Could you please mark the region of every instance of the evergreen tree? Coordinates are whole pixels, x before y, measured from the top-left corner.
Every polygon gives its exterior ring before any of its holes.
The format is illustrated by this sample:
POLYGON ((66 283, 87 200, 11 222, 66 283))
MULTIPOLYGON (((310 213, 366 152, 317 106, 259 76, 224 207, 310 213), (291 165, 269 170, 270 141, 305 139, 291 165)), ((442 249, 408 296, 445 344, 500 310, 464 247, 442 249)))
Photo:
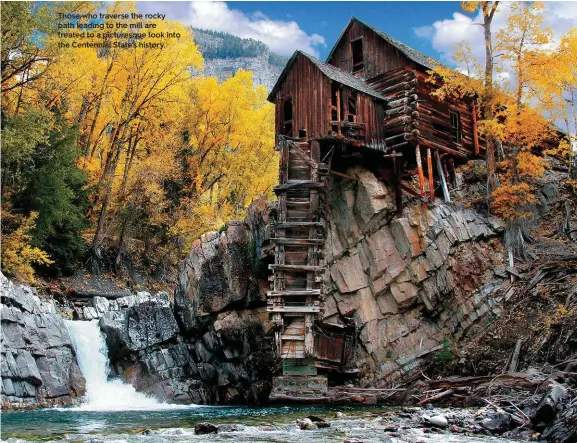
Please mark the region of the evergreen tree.
POLYGON ((87 227, 88 191, 86 174, 76 167, 76 162, 81 153, 77 143, 77 128, 68 126, 61 116, 57 115, 54 127, 50 134, 46 143, 38 145, 32 157, 32 161, 24 173, 25 188, 15 198, 14 209, 26 214, 34 212, 38 214, 35 227, 31 231, 32 245, 46 251, 54 263, 49 266, 49 271, 59 274, 67 274, 73 271, 75 262, 82 258, 86 244, 81 235, 81 231, 87 227))

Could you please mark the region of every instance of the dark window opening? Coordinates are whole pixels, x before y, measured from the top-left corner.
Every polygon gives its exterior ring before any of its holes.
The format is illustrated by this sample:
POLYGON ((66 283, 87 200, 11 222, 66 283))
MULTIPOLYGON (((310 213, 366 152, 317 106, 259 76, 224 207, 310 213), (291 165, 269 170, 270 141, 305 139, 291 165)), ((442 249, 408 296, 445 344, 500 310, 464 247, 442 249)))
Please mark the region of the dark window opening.
POLYGON ((306 129, 299 129, 299 138, 306 138, 307 134, 306 129))
POLYGON ((293 133, 293 109, 292 100, 289 98, 284 101, 282 109, 282 135, 289 136, 287 137, 292 137, 293 133))
POLYGON ((362 38, 351 42, 352 58, 353 67, 352 68, 352 73, 357 72, 363 70, 364 66, 363 47, 363 42, 362 38))
MULTIPOLYGON (((331 88, 331 121, 337 122, 342 121, 345 113, 344 104, 344 99, 343 92, 340 88, 341 85, 333 81, 331 88)), ((340 133, 340 129, 338 124, 333 124, 331 127, 332 132, 336 133, 340 133)))
POLYGON ((449 111, 451 122, 451 140, 453 143, 460 144, 461 142, 461 123, 460 114, 457 112, 449 111))
POLYGON ((348 121, 350 122, 354 122, 356 121, 357 113, 357 95, 356 93, 351 91, 349 94, 348 99, 348 121))

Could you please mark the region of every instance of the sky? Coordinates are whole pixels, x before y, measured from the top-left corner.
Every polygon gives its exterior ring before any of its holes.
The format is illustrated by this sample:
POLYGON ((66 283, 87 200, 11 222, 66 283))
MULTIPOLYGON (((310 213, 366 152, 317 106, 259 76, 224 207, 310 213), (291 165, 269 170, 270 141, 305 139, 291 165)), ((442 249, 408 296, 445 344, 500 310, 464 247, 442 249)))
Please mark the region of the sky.
MULTIPOLYGON (((459 1, 445 2, 427 2, 417 1, 395 2, 365 2, 361 1, 325 2, 308 1, 296 2, 271 1, 245 2, 204 1, 193 2, 150 1, 137 3, 139 10, 144 13, 165 12, 168 18, 196 27, 223 31, 246 38, 251 37, 268 44, 272 51, 289 56, 298 49, 324 60, 350 18, 354 16, 433 58, 450 65, 457 42, 469 40, 474 54, 482 58, 484 53, 482 28, 474 23, 480 22, 479 13, 463 13, 459 1)), ((547 2, 544 14, 546 25, 552 28, 557 38, 572 27, 577 27, 577 2, 547 2)), ((503 3, 494 21, 493 29, 495 33, 504 26, 507 13, 507 3, 503 3)))

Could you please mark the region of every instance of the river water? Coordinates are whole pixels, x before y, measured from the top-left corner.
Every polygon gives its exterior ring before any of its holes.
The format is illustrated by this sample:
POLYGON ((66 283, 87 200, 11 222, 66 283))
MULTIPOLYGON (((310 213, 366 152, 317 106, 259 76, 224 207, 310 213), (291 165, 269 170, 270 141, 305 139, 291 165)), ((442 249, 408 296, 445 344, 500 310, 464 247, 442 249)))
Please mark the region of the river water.
MULTIPOLYGON (((366 443, 389 442, 420 442, 424 443, 451 442, 482 442, 505 443, 509 440, 458 435, 445 431, 441 433, 426 433, 418 422, 418 417, 397 415, 393 410, 375 406, 367 408, 314 406, 302 407, 226 407, 169 405, 160 403, 119 380, 109 380, 108 349, 97 322, 68 321, 67 325, 75 348, 79 365, 86 380, 86 397, 75 407, 1 413, 1 439, 11 443, 35 441, 56 441, 106 443, 134 443, 211 442, 215 441, 295 443, 356 441, 366 443), (295 421, 309 415, 325 418, 330 424, 329 428, 301 431, 295 421), (209 422, 219 426, 219 434, 195 435, 194 427, 199 422, 209 422), (391 435, 391 427, 398 428, 398 436, 391 435)), ((447 411, 447 418, 459 419, 459 411, 447 411)))

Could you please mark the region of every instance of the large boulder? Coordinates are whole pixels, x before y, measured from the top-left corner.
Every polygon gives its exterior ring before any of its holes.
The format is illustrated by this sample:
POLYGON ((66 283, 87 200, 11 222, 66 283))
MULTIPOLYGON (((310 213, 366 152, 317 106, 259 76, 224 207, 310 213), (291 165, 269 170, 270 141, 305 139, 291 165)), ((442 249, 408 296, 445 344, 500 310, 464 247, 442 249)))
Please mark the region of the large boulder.
POLYGON ((182 326, 189 332, 202 327, 202 322, 212 315, 227 310, 245 307, 252 298, 249 292, 259 291, 250 280, 252 268, 249 253, 249 238, 247 226, 241 222, 229 222, 227 229, 221 233, 213 232, 206 233, 193 243, 190 253, 181 265, 181 270, 175 296, 175 311, 182 326))
POLYGON ((179 331, 178 325, 174 316, 169 300, 156 299, 146 301, 118 311, 107 311, 100 320, 100 327, 105 334, 111 358, 116 358, 126 353, 142 350, 175 339, 179 331))
POLYGON ((15 285, 0 273, 0 284, 2 288, 1 319, 2 360, 1 364, 2 388, 2 409, 9 409, 72 404, 74 399, 83 395, 85 382, 77 363, 71 339, 63 319, 50 302, 42 301, 31 287, 15 285))

